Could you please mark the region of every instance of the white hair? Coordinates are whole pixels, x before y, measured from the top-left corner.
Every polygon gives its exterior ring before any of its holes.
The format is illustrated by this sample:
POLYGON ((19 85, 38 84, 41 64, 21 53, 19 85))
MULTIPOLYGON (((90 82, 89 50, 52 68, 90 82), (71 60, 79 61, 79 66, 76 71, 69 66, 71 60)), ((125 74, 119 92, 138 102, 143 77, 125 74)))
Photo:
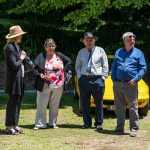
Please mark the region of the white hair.
POLYGON ((53 45, 53 44, 56 45, 54 40, 51 38, 47 39, 46 38, 44 45, 45 48, 48 44, 53 45))
POLYGON ((122 37, 123 40, 130 35, 135 35, 131 32, 127 32, 123 34, 122 37))

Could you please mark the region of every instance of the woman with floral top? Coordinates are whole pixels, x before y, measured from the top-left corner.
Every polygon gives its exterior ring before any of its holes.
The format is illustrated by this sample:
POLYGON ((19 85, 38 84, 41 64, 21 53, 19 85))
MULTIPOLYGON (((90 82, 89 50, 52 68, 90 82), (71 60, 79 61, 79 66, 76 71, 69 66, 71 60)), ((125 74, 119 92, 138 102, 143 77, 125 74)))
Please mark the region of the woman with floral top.
MULTIPOLYGON (((37 91, 37 110, 36 114, 35 125, 34 129, 36 130, 40 128, 47 128, 46 119, 46 111, 48 103, 49 105, 49 126, 52 128, 58 128, 58 126, 56 125, 60 100, 61 97, 63 92, 64 78, 64 67, 63 61, 61 57, 55 53, 56 45, 53 39, 47 39, 45 42, 44 46, 45 50, 46 53, 40 53, 35 60, 35 76, 36 74, 35 86, 34 86, 37 91)), ((70 59, 64 55, 62 54, 66 60, 70 61, 70 59)))

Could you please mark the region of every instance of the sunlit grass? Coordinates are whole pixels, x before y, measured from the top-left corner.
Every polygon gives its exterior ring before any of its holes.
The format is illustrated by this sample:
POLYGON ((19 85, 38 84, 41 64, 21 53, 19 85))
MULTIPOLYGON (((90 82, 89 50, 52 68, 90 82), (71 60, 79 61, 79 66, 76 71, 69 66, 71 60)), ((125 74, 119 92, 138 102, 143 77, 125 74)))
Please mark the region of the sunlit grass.
MULTIPOLYGON (((97 150, 102 149, 117 149, 130 150, 135 149, 133 150, 140 149, 148 149, 150 145, 150 115, 150 111, 147 117, 140 119, 140 131, 138 137, 134 138, 129 138, 129 121, 127 118, 125 129, 127 135, 115 135, 113 131, 116 125, 116 120, 115 116, 113 112, 105 113, 104 118, 104 125, 103 123, 104 131, 100 132, 95 131, 94 125, 91 129, 81 129, 81 125, 83 124, 82 119, 82 115, 78 113, 78 101, 73 99, 73 94, 64 94, 61 100, 59 111, 58 119, 58 123, 59 129, 47 129, 34 131, 33 129, 35 120, 36 106, 36 93, 33 94, 25 94, 24 100, 21 111, 20 117, 20 121, 19 123, 21 127, 25 134, 15 136, 5 135, 4 133, 5 125, 4 127, 5 121, 5 109, 7 100, 7 96, 5 94, 1 94, 0 97, 0 147, 1 150, 37 150, 35 149, 44 150, 42 149, 56 150, 60 149, 61 150, 87 149, 97 150)), ((47 111, 47 120, 48 118, 48 109, 47 111)), ((94 116, 93 118, 93 124, 94 122, 94 116)))

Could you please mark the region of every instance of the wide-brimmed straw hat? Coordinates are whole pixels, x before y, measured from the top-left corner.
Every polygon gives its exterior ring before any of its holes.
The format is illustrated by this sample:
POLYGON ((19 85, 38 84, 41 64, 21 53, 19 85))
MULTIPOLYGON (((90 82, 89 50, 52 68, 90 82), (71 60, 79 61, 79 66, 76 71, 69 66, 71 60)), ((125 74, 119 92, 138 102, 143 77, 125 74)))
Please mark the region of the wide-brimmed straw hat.
POLYGON ((80 40, 82 43, 84 39, 87 39, 94 38, 96 42, 98 39, 98 37, 94 36, 92 32, 85 32, 84 34, 84 38, 81 38, 80 40))
POLYGON ((24 32, 19 25, 14 26, 10 27, 9 32, 9 33, 10 34, 6 35, 6 39, 11 39, 16 37, 27 33, 28 32, 24 32))

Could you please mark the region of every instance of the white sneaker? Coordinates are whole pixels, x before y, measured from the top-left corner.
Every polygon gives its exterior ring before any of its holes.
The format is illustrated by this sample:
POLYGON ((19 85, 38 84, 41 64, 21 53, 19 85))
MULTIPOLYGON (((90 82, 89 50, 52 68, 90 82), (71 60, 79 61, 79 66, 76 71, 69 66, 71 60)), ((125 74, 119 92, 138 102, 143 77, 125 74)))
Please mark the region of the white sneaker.
POLYGON ((55 125, 55 126, 52 127, 55 129, 59 128, 59 127, 55 125))
POLYGON ((50 128, 56 129, 60 128, 56 125, 52 126, 50 124, 50 128))
POLYGON ((39 126, 36 126, 32 129, 37 130, 39 129, 39 126))
POLYGON ((130 133, 130 137, 136 137, 138 132, 138 130, 136 130, 132 129, 130 133))

